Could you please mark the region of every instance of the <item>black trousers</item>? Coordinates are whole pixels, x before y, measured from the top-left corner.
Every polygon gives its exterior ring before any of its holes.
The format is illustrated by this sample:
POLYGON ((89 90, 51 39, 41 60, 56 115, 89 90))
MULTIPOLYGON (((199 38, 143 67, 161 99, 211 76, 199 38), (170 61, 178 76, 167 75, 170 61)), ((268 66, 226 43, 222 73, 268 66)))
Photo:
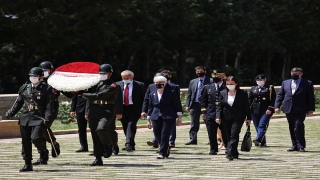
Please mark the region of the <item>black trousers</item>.
POLYGON ((175 119, 164 119, 161 117, 160 117, 156 120, 152 120, 153 130, 155 136, 157 140, 160 144, 160 148, 159 155, 166 156, 169 146, 169 140, 170 132, 172 128, 175 124, 175 119))
POLYGON ((85 112, 80 112, 82 113, 77 113, 76 115, 77 119, 78 131, 80 144, 82 148, 88 149, 87 134, 87 126, 88 122, 85 118, 84 115, 85 117, 85 112))
POLYGON ((238 156, 239 154, 238 150, 237 150, 239 142, 239 135, 241 131, 242 125, 244 124, 244 120, 234 119, 230 119, 232 120, 224 120, 225 135, 223 135, 223 137, 224 139, 227 135, 228 140, 227 147, 227 155, 238 156))
POLYGON ((118 133, 116 131, 116 117, 114 117, 111 122, 108 128, 108 130, 110 137, 111 142, 113 146, 113 147, 118 146, 118 133))
POLYGON ((206 125, 209 139, 210 145, 210 151, 213 151, 218 152, 217 134, 217 129, 219 125, 215 122, 215 119, 208 119, 204 122, 206 122, 206 125))
POLYGON ((305 129, 304 122, 306 115, 306 113, 298 113, 291 110, 291 112, 286 114, 287 119, 289 126, 290 135, 292 143, 292 146, 299 149, 301 148, 305 148, 306 147, 305 134, 305 129))
POLYGON ((89 126, 91 130, 91 132, 93 143, 94 153, 95 157, 100 157, 103 155, 104 147, 105 146, 111 144, 112 144, 110 132, 110 127, 112 120, 113 122, 114 117, 110 118, 90 119, 89 122, 89 126))
POLYGON ((140 114, 137 113, 135 109, 134 105, 129 105, 127 106, 123 105, 123 112, 121 122, 122 123, 123 131, 126 137, 126 141, 125 146, 129 146, 133 147, 135 146, 135 142, 134 140, 136 133, 137 129, 136 125, 140 117, 140 114))
POLYGON ((38 126, 20 126, 20 131, 22 139, 22 155, 24 160, 27 161, 31 161, 32 159, 32 143, 33 143, 39 152, 47 150, 46 149, 46 144, 43 138, 43 132, 45 129, 44 125, 40 125, 38 126))
POLYGON ((192 106, 190 108, 191 123, 191 127, 189 132, 189 136, 191 140, 197 140, 197 134, 199 130, 200 125, 200 121, 201 107, 200 103, 196 102, 193 102, 192 106))

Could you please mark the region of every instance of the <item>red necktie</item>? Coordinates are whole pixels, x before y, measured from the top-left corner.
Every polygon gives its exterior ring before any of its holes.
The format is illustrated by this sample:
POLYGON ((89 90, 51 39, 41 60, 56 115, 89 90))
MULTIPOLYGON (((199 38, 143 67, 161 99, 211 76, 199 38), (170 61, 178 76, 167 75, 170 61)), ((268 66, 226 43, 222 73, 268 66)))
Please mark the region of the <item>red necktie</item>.
POLYGON ((126 86, 124 93, 124 103, 127 107, 129 104, 129 82, 126 86))

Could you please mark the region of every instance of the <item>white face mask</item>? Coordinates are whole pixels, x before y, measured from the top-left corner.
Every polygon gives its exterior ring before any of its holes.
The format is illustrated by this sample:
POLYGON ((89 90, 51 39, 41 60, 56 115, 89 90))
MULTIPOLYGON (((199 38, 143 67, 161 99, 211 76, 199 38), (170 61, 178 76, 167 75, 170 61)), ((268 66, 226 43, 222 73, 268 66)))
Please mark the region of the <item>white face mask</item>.
POLYGON ((256 81, 256 82, 258 86, 262 86, 266 83, 263 81, 256 81))
POLYGON ((100 74, 100 80, 102 80, 103 81, 108 79, 108 75, 106 74, 100 74))
POLYGON ((39 82, 39 78, 37 77, 30 77, 29 79, 33 85, 34 84, 35 84, 39 82))
POLYGON ((48 71, 44 71, 44 76, 46 79, 49 75, 49 72, 48 71))
POLYGON ((132 80, 128 79, 130 80, 123 80, 124 84, 128 84, 132 82, 132 80))
POLYGON ((227 87, 230 91, 231 90, 235 89, 236 86, 234 85, 227 85, 227 87))

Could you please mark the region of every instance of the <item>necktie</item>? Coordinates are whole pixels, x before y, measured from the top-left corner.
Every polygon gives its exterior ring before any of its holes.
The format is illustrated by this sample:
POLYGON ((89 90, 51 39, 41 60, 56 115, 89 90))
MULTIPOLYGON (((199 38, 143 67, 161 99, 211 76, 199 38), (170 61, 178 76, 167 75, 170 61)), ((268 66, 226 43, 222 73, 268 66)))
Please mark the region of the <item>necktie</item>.
POLYGON ((296 90, 296 84, 295 80, 292 84, 292 94, 294 94, 296 90))
POLYGON ((127 107, 129 104, 129 82, 126 86, 124 93, 124 103, 127 107))
POLYGON ((200 82, 200 83, 198 87, 198 102, 200 100, 201 92, 203 88, 203 83, 202 85, 203 80, 201 78, 199 82, 200 82))

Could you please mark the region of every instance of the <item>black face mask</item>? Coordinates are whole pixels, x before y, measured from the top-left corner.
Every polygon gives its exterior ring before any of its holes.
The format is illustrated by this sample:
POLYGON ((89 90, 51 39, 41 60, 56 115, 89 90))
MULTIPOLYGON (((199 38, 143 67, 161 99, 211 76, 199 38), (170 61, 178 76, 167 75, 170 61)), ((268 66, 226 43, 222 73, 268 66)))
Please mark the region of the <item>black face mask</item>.
POLYGON ((294 74, 290 76, 292 77, 291 78, 294 80, 298 80, 299 79, 299 75, 294 74))
POLYGON ((215 77, 213 78, 213 82, 217 83, 221 81, 221 78, 215 77))
POLYGON ((206 74, 203 72, 201 73, 196 73, 198 77, 202 77, 206 74))
POLYGON ((156 88, 159 89, 164 87, 164 84, 156 84, 156 88))

